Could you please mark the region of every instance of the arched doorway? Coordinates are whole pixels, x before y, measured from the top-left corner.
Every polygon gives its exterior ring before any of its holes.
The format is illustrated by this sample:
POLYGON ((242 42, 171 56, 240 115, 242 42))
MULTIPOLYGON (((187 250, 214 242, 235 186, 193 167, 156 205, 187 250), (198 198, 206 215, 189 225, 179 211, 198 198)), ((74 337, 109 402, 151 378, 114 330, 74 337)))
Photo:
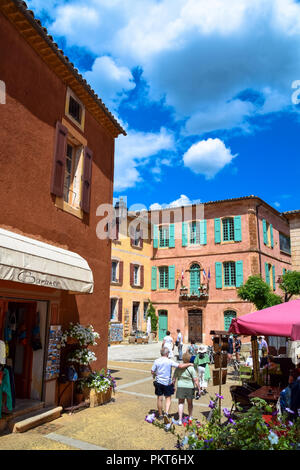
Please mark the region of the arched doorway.
POLYGON ((194 340, 197 343, 202 343, 202 311, 203 310, 199 309, 188 310, 188 341, 194 340))
POLYGON ((160 310, 158 311, 158 315, 159 337, 159 341, 162 341, 166 334, 168 327, 168 312, 165 310, 160 310))

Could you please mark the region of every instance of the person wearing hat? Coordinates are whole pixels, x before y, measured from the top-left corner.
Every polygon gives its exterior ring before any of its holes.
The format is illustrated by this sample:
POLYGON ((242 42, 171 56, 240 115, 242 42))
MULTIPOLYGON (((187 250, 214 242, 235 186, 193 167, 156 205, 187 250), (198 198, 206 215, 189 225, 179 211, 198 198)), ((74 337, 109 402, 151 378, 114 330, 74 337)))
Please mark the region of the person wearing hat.
POLYGON ((208 382, 210 378, 210 370, 209 365, 210 361, 208 353, 207 354, 208 349, 206 345, 201 344, 198 349, 196 357, 194 361, 194 366, 198 373, 199 381, 199 396, 195 398, 198 399, 202 395, 206 394, 207 390, 208 382))

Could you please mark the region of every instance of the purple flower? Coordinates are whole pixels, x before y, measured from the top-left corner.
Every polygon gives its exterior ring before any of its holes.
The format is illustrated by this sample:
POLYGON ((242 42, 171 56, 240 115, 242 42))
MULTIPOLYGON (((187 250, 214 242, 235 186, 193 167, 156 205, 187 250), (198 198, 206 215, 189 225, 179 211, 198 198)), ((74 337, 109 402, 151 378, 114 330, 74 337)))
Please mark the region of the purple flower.
POLYGON ((236 422, 231 418, 229 418, 229 422, 233 425, 236 425, 236 422))
POLYGON ((210 400, 209 405, 208 406, 212 409, 216 408, 214 407, 216 406, 214 401, 210 400))
POLYGON ((224 397, 223 396, 218 394, 217 392, 216 394, 215 394, 218 399, 224 399, 224 397))
POLYGON ((212 438, 204 440, 204 442, 213 442, 213 440, 215 439, 212 438))
POLYGON ((294 410, 293 412, 290 408, 285 408, 285 410, 289 413, 294 414, 294 410))
POLYGON ((228 408, 223 408, 223 412, 225 417, 228 418, 230 417, 230 410, 229 412, 228 408))

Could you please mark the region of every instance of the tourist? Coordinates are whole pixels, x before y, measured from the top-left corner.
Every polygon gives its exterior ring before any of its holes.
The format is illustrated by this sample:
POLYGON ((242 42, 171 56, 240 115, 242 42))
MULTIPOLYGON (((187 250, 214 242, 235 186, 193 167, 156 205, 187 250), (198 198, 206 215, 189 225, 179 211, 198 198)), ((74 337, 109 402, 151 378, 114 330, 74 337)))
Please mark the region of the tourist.
POLYGON ((192 419, 194 391, 195 387, 199 390, 199 383, 195 369, 190 362, 191 357, 189 353, 186 352, 183 356, 183 365, 187 366, 185 369, 181 368, 182 369, 176 368, 174 374, 174 380, 177 385, 176 397, 178 400, 178 410, 179 420, 174 424, 182 425, 184 406, 185 398, 187 401, 188 407, 188 411, 189 419, 192 419))
POLYGON ((166 335, 163 339, 162 348, 166 347, 169 349, 169 353, 168 357, 170 358, 173 358, 174 356, 173 352, 174 348, 174 342, 172 337, 170 331, 168 331, 167 330, 166 335))
POLYGON ((228 358, 228 364, 231 361, 233 353, 233 335, 230 335, 228 339, 228 350, 227 354, 228 358))
POLYGON ((240 358, 241 344, 242 344, 239 336, 237 335, 235 335, 235 345, 234 343, 236 358, 237 362, 240 362, 240 358))
POLYGON ((178 360, 182 361, 182 355, 183 341, 183 337, 181 332, 180 329, 177 329, 177 336, 176 343, 175 343, 178 349, 178 360))
POLYGON ((258 339, 258 353, 260 361, 260 368, 263 368, 268 362, 268 357, 267 359, 268 353, 268 345, 266 341, 264 336, 259 336, 258 339))
POLYGON ((203 344, 199 346, 196 357, 194 361, 194 366, 198 372, 199 380, 199 396, 195 398, 198 398, 202 395, 206 394, 207 392, 208 381, 210 380, 210 366, 209 368, 210 361, 209 356, 207 352, 207 346, 203 344))
POLYGON ((193 360, 194 360, 197 353, 198 348, 197 347, 196 342, 195 344, 195 340, 191 340, 190 343, 189 347, 188 348, 188 352, 191 356, 191 362, 193 362, 193 360))
POLYGON ((155 360, 151 370, 152 375, 154 379, 155 393, 157 397, 158 419, 160 420, 164 419, 167 424, 169 420, 168 416, 170 408, 171 402, 171 397, 174 393, 174 385, 172 382, 172 367, 182 369, 184 369, 193 365, 188 363, 180 364, 168 358, 169 353, 169 349, 165 347, 161 349, 161 357, 155 360), (163 413, 163 397, 165 397, 165 416, 163 413))

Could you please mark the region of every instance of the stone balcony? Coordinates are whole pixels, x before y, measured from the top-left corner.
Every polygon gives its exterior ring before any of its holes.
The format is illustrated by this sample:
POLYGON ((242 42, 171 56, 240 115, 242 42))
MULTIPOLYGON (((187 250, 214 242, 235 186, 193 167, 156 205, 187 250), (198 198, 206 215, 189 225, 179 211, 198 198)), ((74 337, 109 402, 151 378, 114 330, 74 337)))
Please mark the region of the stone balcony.
POLYGON ((182 287, 180 288, 179 295, 179 301, 182 302, 187 302, 191 301, 192 302, 199 301, 208 300, 209 296, 208 286, 206 285, 201 285, 198 289, 198 293, 194 293, 192 294, 190 293, 188 288, 182 287))

